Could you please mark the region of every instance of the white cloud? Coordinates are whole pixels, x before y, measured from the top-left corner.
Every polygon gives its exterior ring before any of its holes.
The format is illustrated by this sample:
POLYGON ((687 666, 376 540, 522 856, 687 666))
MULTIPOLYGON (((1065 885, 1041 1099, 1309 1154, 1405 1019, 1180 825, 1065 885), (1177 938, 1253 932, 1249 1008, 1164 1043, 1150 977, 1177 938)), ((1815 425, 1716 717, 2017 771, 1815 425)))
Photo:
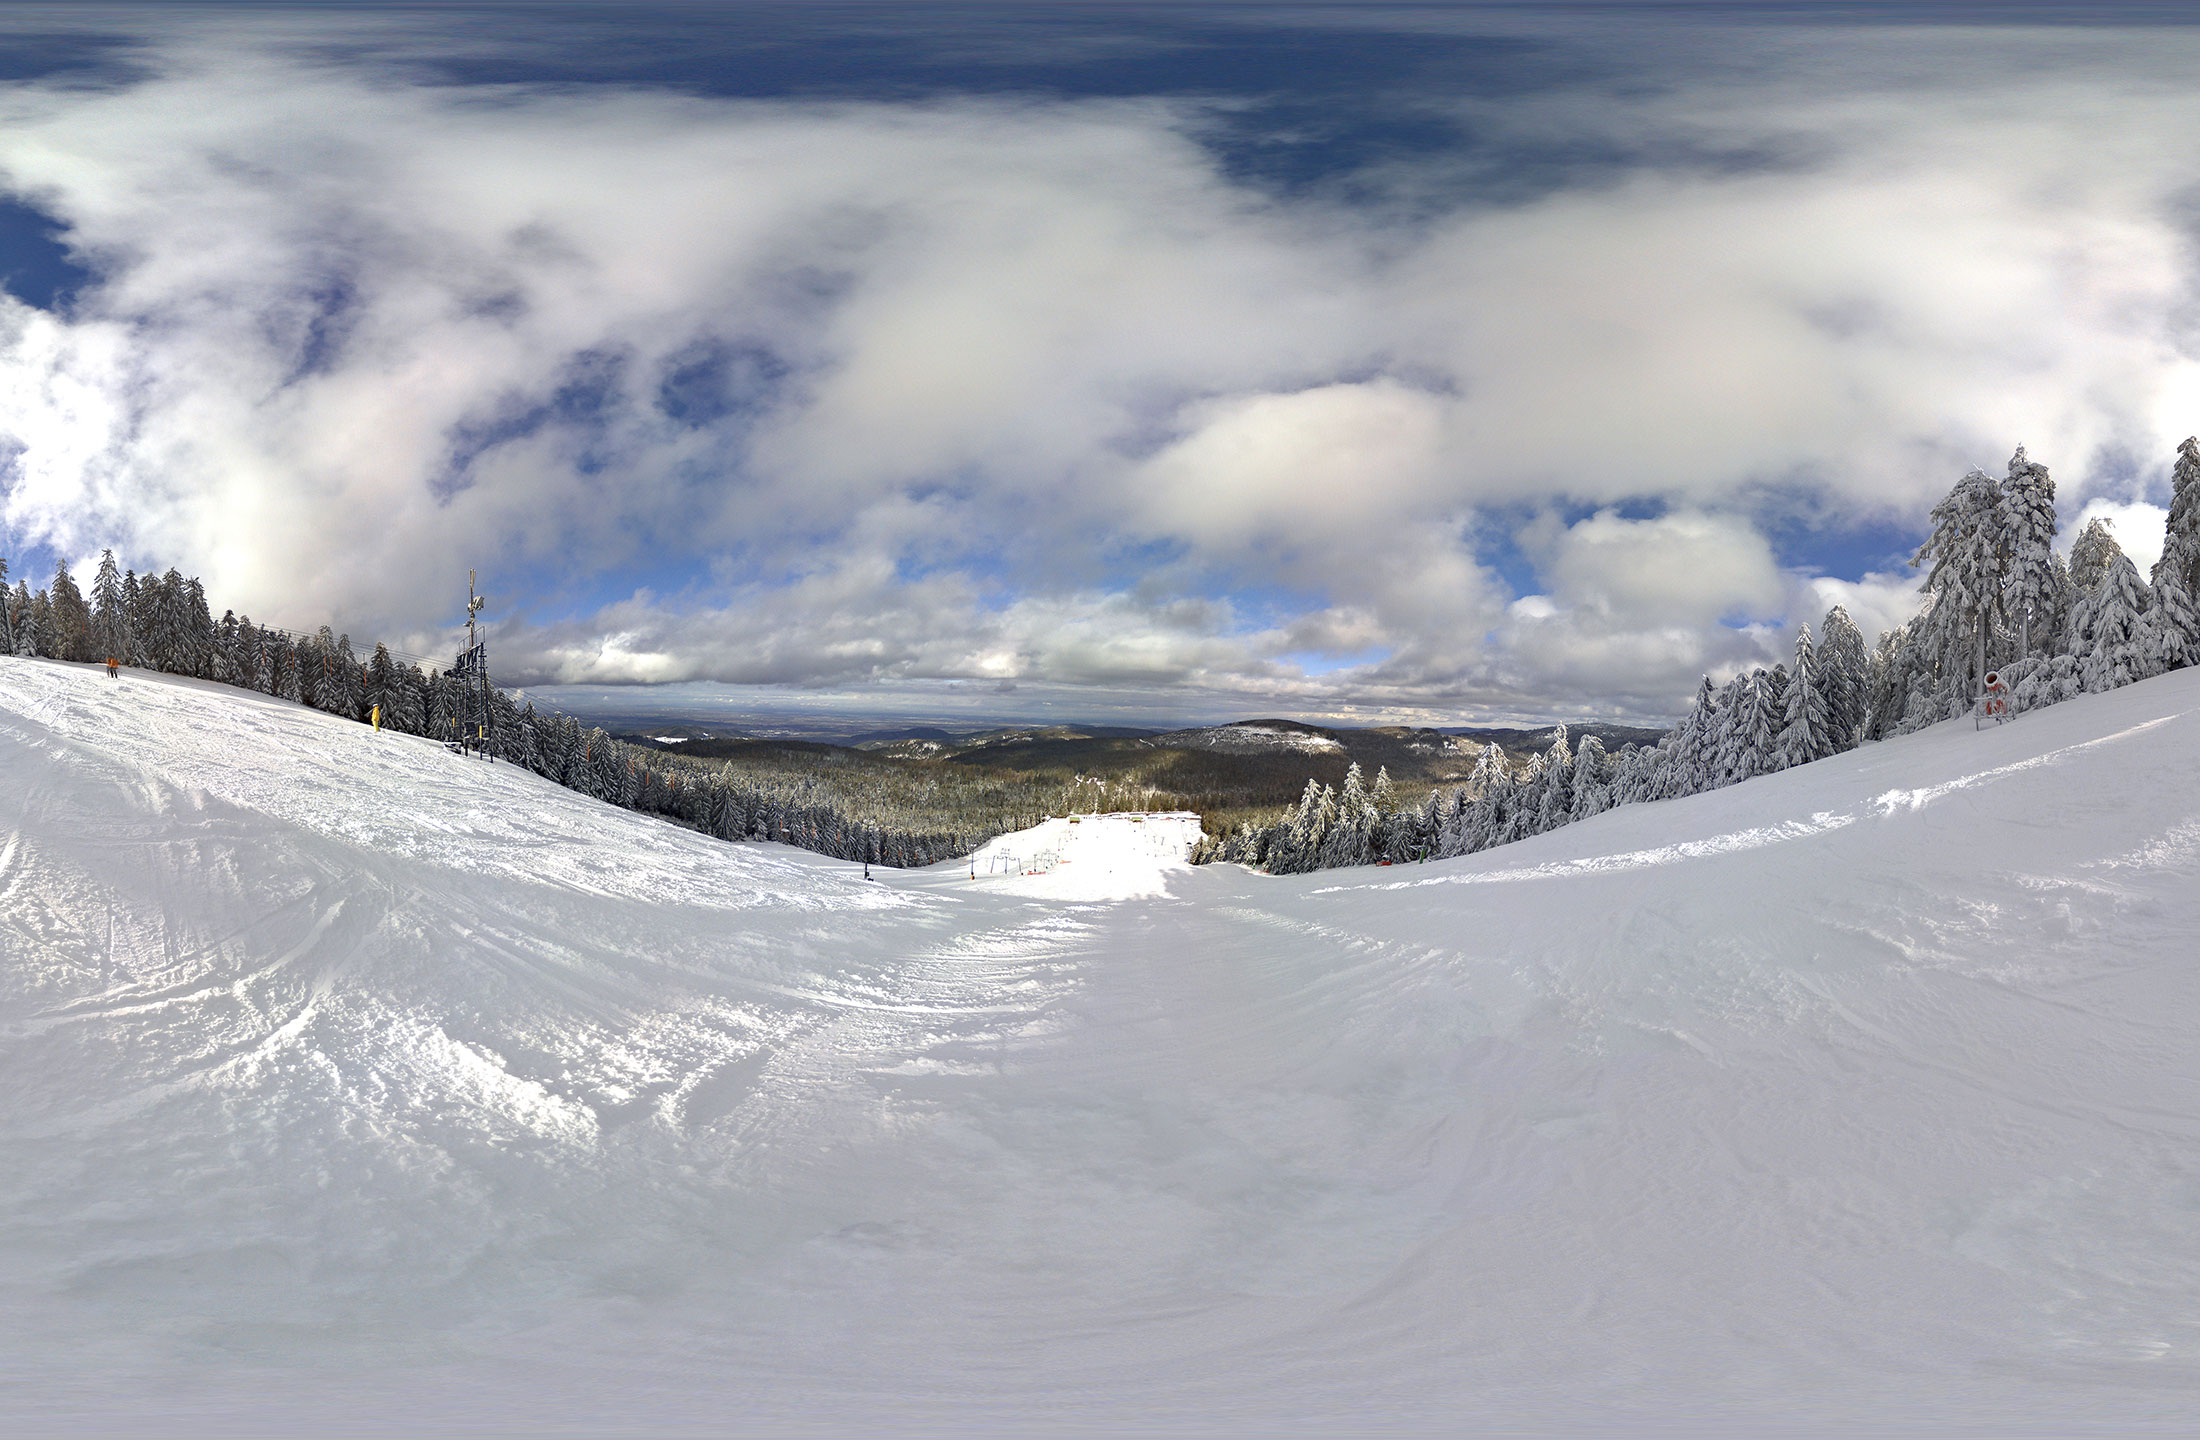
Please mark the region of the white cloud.
POLYGON ((1807 623, 1817 628, 1824 614, 1837 605, 1845 609, 1868 643, 1885 631, 1896 629, 1917 612, 1922 599, 1920 572, 1909 570, 1867 574, 1854 582, 1817 576, 1806 583, 1789 611, 1798 624, 1807 623))
POLYGON ((1644 620, 1700 627, 1724 619, 1760 618, 1780 612, 1787 590, 1768 542, 1745 520, 1732 516, 1683 511, 1653 519, 1630 520, 1605 510, 1568 528, 1558 541, 1546 568, 1565 596, 1624 622, 1644 620))
POLYGON ((2059 536, 2059 548, 2066 554, 2078 535, 2096 518, 2103 521, 2123 551, 2133 562, 2143 577, 2149 576, 2165 545, 2168 508, 2143 501, 2122 502, 2096 497, 2087 501, 2076 517, 2059 536))
MULTIPOLYGON (((153 78, 111 90, 19 85, 0 90, 0 179, 65 218, 107 278, 64 320, 0 301, 0 433, 14 439, 0 518, 21 539, 201 570, 216 596, 269 620, 428 636, 450 611, 451 578, 472 565, 537 598, 649 590, 504 637, 515 662, 570 681, 1005 679, 1397 703, 1671 709, 1701 669, 1762 661, 1770 641, 1724 622, 1815 620, 1837 593, 1867 629, 1901 618, 1907 577, 1830 581, 1782 564, 1753 514, 1914 524, 1961 471, 2027 443, 2075 498, 2134 455, 2164 463, 2199 402, 2185 205, 2200 171, 2185 145, 2200 99, 2162 79, 2200 51, 2178 31, 2100 42, 2083 63, 2035 76, 2013 111, 1991 67, 1917 77, 1910 49, 1854 41, 1842 85, 1804 85, 1776 51, 1753 78, 1506 106, 1476 120, 1568 144, 1771 150, 1767 164, 1649 165, 1502 208, 1443 202, 1439 176, 1392 175, 1422 208, 1350 207, 1320 192, 1285 200, 1232 181, 1198 140, 1200 111, 1156 102, 772 104, 638 93, 428 85, 179 29, 146 54, 153 78), (1519 602, 1476 554, 1491 514, 1634 503, 1664 510, 1654 521, 1611 507, 1536 540, 1542 603, 1519 602)), ((2086 508, 2140 523, 2140 504, 2086 508)))
POLYGON ((1369 382, 1321 386, 1293 393, 1241 395, 1191 404, 1179 416, 1187 433, 1142 464, 1130 479, 1136 517, 1153 531, 1224 549, 1252 538, 1276 538, 1298 546, 1318 546, 1365 529, 1371 520, 1390 521, 1423 513, 1448 468, 1444 400, 1385 378, 1369 382))

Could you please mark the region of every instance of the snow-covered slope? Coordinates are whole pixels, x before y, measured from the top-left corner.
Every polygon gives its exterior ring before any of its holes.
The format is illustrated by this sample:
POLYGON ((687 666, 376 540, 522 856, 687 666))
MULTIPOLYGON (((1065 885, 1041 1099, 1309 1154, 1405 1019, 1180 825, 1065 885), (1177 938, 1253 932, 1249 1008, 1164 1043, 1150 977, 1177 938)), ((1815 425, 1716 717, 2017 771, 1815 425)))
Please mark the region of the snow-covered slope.
POLYGON ((86 1432, 514 1431, 1552 1430, 2187 1429, 2200 1384, 2200 675, 2190 671, 1974 733, 1963 723, 1703 797, 1631 809, 1472 860, 1281 879, 1169 867, 1127 899, 1066 900, 966 879, 966 865, 864 883, 857 867, 762 845, 729 846, 584 801, 528 776, 238 691, 0 658, 0 1429, 86 1432))
POLYGON ((1189 854, 1203 834, 1199 815, 1192 812, 1092 814, 1050 818, 1039 826, 995 838, 965 861, 967 877, 990 889, 1004 889, 1014 894, 1066 901, 1119 900, 1161 897, 1189 866, 1189 854))

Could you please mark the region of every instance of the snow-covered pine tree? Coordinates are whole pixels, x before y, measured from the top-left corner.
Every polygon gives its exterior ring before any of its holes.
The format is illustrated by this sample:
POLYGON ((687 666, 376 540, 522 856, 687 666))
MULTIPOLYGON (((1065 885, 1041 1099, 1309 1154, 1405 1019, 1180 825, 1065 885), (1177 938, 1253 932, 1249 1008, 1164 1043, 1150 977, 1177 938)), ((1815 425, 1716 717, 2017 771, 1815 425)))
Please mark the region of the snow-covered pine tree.
MULTIPOLYGON (((448 743, 456 738, 456 711, 452 684, 448 677, 439 670, 430 669, 427 676, 426 701, 426 734, 438 740, 448 743)), ((595 791, 587 786, 573 786, 578 790, 593 795, 595 791)))
POLYGON ((2180 445, 2172 473, 2172 497, 2166 524, 2163 554, 2154 571, 2157 589, 2165 566, 2180 566, 2187 593, 2200 595, 2200 437, 2189 437, 2180 445))
POLYGON ((1574 764, 1567 728, 1562 724, 1555 727, 1553 740, 1544 753, 1532 801, 1535 815, 1534 834, 1548 833, 1571 822, 1573 803, 1573 774, 1574 764))
POLYGON ((1892 663, 1890 692, 1898 708, 1891 710, 1885 733, 1889 735, 1908 734, 1961 712, 1968 704, 1960 699, 1960 687, 1951 681, 1944 683, 1939 668, 1940 653, 1933 637, 1942 631, 1933 613, 1941 604, 1941 597, 1928 594, 1919 613, 1900 628, 1899 641, 1892 663))
POLYGON ((535 719, 535 729, 538 752, 538 771, 546 777, 562 783, 569 765, 567 750, 567 723, 564 717, 555 715, 538 715, 535 719))
POLYGON ((1349 765, 1337 798, 1333 815, 1324 832, 1313 868, 1337 868, 1367 863, 1369 845, 1374 826, 1374 812, 1366 794, 1359 765, 1355 761, 1349 765))
POLYGON ((1721 742, 1722 784, 1731 785, 1770 772, 1784 718, 1784 671, 1770 672, 1757 668, 1733 682, 1731 700, 1722 702, 1722 733, 1721 742))
POLYGON ((32 598, 26 582, 19 579, 10 601, 10 610, 13 617, 13 626, 11 652, 15 656, 27 658, 37 655, 38 640, 32 598))
POLYGON ((1336 794, 1311 776, 1296 809, 1289 817, 1268 850, 1270 873, 1303 873, 1318 867, 1320 853, 1336 811, 1336 794))
POLYGON ((239 669, 238 647, 240 642, 240 623, 234 611, 226 610, 216 628, 216 639, 211 669, 213 679, 225 684, 237 685, 239 669))
POLYGON ((394 727, 398 707, 397 698, 399 687, 398 664, 390 654, 385 643, 377 642, 363 672, 363 701, 370 718, 379 715, 384 725, 394 727))
MULTIPOLYGON (((513 762, 537 774, 543 773, 543 759, 536 712, 530 699, 519 710, 514 720, 514 743, 513 762)), ((692 820, 700 818, 696 815, 687 814, 683 808, 682 818, 692 820)))
POLYGON ((1612 808, 1615 802, 1613 790, 1613 765, 1599 737, 1589 734, 1584 736, 1574 754, 1571 778, 1572 792, 1569 822, 1586 819, 1612 808))
POLYGON ((264 693, 270 689, 266 633, 250 620, 249 616, 240 617, 236 647, 232 657, 235 673, 232 683, 244 688, 264 693))
POLYGON ((195 576, 188 579, 185 586, 186 602, 184 614, 187 674, 201 678, 212 678, 213 658, 217 640, 215 623, 200 580, 195 576))
POLYGON ((1267 829, 1257 829, 1247 821, 1241 821, 1235 830, 1219 844, 1213 857, 1218 862, 1240 864, 1258 869, 1263 865, 1268 833, 1267 829))
MULTIPOLYGON (((711 787, 711 806, 706 828, 708 832, 723 840, 735 840, 743 835, 741 810, 736 791, 730 783, 727 770, 720 770, 711 787)), ((562 738, 555 748, 562 754, 562 738)))
POLYGON ((1525 768, 1514 776, 1511 784, 1504 790, 1505 816, 1502 828, 1493 839, 1493 843, 1513 843, 1539 833, 1540 811, 1540 794, 1544 757, 1541 753, 1532 754, 1525 768))
POLYGON ((2067 652, 2036 657, 2012 691, 2011 701, 2016 712, 2021 713, 2072 698, 2083 693, 2077 657, 2067 652))
POLYGON ((147 653, 157 668, 168 673, 190 673, 190 595, 182 575, 172 566, 152 588, 150 596, 151 630, 147 640, 147 653))
POLYGON ((129 654, 129 619, 122 575, 111 549, 105 549, 96 572, 92 590, 91 643, 97 659, 105 660, 111 657, 119 662, 126 662, 129 654))
POLYGON ((33 654, 44 658, 55 659, 63 658, 63 638, 60 624, 48 591, 40 590, 33 597, 31 605, 31 633, 33 637, 33 654))
POLYGON ((1722 788, 1757 774, 1753 731, 1757 707, 1755 681, 1761 670, 1752 675, 1738 672, 1720 692, 1716 712, 1716 757, 1707 769, 1708 788, 1722 788))
MULTIPOLYGON (((1406 806, 1393 801, 1392 808, 1384 815, 1382 851, 1379 858, 1395 864, 1411 863, 1429 858, 1434 847, 1440 803, 1439 792, 1432 790, 1420 806, 1406 806)), ((1387 778, 1387 771, 1379 771, 1379 781, 1387 778)))
POLYGON ((1863 637, 1843 607, 1837 604, 1825 614, 1817 654, 1820 679, 1828 710, 1828 742, 1835 753, 1854 748, 1864 740, 1869 720, 1871 658, 1863 637))
POLYGON ((2094 589, 2073 612, 2073 654, 2077 661, 2080 683, 2086 693, 2102 693, 2160 673, 2160 649, 2150 618, 2151 598, 2133 563, 2119 551, 2108 564, 2094 589))
POLYGON ((272 642, 274 656, 272 670, 273 686, 272 693, 291 702, 305 703, 305 679, 313 667, 312 656, 288 636, 277 633, 272 642))
POLYGON ((515 763, 520 763, 523 750, 519 729, 519 711, 507 695, 500 689, 491 685, 488 692, 489 726, 489 749, 496 757, 515 763))
POLYGON ((1833 708, 1818 654, 1807 624, 1799 629, 1794 661, 1785 696, 1783 725, 1776 744, 1771 768, 1779 770, 1809 763, 1835 753, 1833 708))
POLYGON ((346 632, 338 637, 330 662, 332 701, 331 712, 348 719, 365 720, 363 667, 356 657, 349 636, 346 632))
MULTIPOLYGON (((385 724, 392 725, 403 733, 418 735, 428 734, 426 720, 426 679, 417 665, 409 662, 399 666, 392 698, 394 714, 385 716, 385 724)), ((559 778, 562 783, 564 777, 561 771, 559 778)))
POLYGON ((1502 842, 1509 825, 1514 779, 1500 747, 1489 742, 1479 754, 1469 782, 1473 800, 1462 818, 1462 847, 1453 853, 1474 853, 1502 842))
POLYGON ((1753 718, 1751 747, 1757 774, 1772 773, 1778 751, 1780 735, 1786 720, 1786 698, 1790 680, 1785 665, 1777 665, 1769 671, 1756 671, 1755 701, 1756 712, 1753 718))
POLYGON ((1899 628, 1881 633, 1871 652, 1867 672, 1866 705, 1863 740, 1878 741, 1891 734, 1903 706, 1902 683, 1905 629, 1899 628))
MULTIPOLYGON (((585 762, 590 779, 588 792, 600 799, 616 801, 621 792, 621 772, 623 764, 609 736, 600 727, 589 730, 584 746, 585 762)), ((766 828, 761 832, 765 838, 779 838, 778 829, 782 822, 777 810, 775 797, 774 809, 767 814, 766 828)))
POLYGON ((2157 640, 2163 665, 2167 670, 2200 663, 2200 438, 2190 437, 2181 444, 2172 474, 2173 493, 2166 524, 2163 551, 2151 574, 2156 605, 2157 640))
POLYGON ((162 576, 150 572, 141 578, 135 637, 146 667, 171 673, 174 669, 173 658, 178 638, 168 587, 162 576))
POLYGON ((1605 750, 1604 761, 1608 793, 1606 810, 1644 802, 1652 798, 1649 787, 1657 762, 1657 747, 1628 743, 1615 750, 1605 750))
POLYGON ((293 643, 301 702, 315 709, 328 709, 324 697, 334 676, 328 656, 334 645, 333 632, 325 625, 316 635, 296 638, 293 643))
POLYGON ((2103 518, 2096 516, 2079 535, 2072 548, 2068 568, 2069 579, 2078 600, 2090 597, 2117 558, 2124 553, 2103 518))
POLYGON ((1391 854, 1393 818, 1401 822, 1398 828, 1411 829, 1410 817, 1396 815, 1397 803, 1394 784, 1385 766, 1379 765, 1376 778, 1369 788, 1368 798, 1374 814, 1374 822, 1370 840, 1370 860, 1398 860, 1391 854))
POLYGON ((33 626, 31 596, 26 583, 19 578, 12 591, 0 584, 0 610, 5 612, 4 648, 0 648, 0 654, 27 657, 36 654, 36 641, 33 626))
POLYGON ((1676 798, 1712 788, 1718 757, 1719 732, 1718 715, 1719 695, 1708 676, 1702 677, 1693 706, 1680 725, 1661 740, 1650 798, 1676 798))
POLYGON ((1427 858, 1448 858, 1468 853, 1467 822, 1471 812, 1471 799, 1462 786, 1433 792, 1431 799, 1431 833, 1427 858))
POLYGON ((57 634, 58 659, 81 662, 93 659, 91 613, 65 562, 57 563, 56 574, 49 593, 49 604, 57 634))
POLYGON ((2051 624, 2056 606, 2053 543, 2057 531, 2054 485, 2046 466, 2030 460, 2021 444, 2011 459, 2001 493, 2001 530, 2006 562, 2003 578, 2003 611, 2015 624, 2018 634, 2017 658, 2022 659, 2032 655, 2035 643, 2054 634, 2051 624))
POLYGON ((124 584, 126 600, 131 616, 132 665, 139 668, 153 669, 158 667, 154 654, 157 621, 159 581, 157 576, 150 574, 140 578, 131 570, 125 572, 124 584))
POLYGON ((2177 565, 2157 565, 2155 572, 2158 579, 2153 589, 2154 612, 2152 618, 2158 665, 2164 672, 2200 663, 2200 606, 2187 584, 2184 568, 2177 565))
POLYGON ((1983 471, 1974 470, 1965 475, 1932 512, 1934 530, 1912 559, 1913 568, 1931 562, 1922 588, 1933 598, 1912 638, 1918 649, 1918 669, 1930 677, 1939 707, 1947 714, 1959 713, 1981 693, 1995 635, 2003 627, 2008 556, 2000 485, 1983 471))
POLYGON ((2078 596, 2065 559, 2058 553, 2051 561, 2053 580, 2051 607, 2048 622, 2035 627, 2040 633, 2036 643, 2049 648, 2060 644, 2067 631, 2068 615, 2078 596))
POLYGON ((1630 744, 1623 747, 1614 761, 1615 777, 1613 787, 1615 808, 1619 805, 1642 803, 1657 798, 1656 789, 1664 763, 1660 746, 1645 746, 1630 744))

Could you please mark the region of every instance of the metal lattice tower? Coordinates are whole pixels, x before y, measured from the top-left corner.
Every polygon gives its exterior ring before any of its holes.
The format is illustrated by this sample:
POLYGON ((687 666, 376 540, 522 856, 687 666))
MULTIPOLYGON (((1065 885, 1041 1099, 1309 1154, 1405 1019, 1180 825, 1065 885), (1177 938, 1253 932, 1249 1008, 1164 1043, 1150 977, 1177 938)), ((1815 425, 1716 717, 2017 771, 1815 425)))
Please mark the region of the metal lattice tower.
POLYGON ((453 748, 463 753, 476 751, 491 759, 489 728, 491 717, 485 646, 477 633, 477 616, 486 606, 486 598, 478 593, 476 572, 469 570, 469 599, 466 614, 468 645, 451 666, 450 677, 460 683, 459 714, 453 719, 457 733, 450 741, 453 748))

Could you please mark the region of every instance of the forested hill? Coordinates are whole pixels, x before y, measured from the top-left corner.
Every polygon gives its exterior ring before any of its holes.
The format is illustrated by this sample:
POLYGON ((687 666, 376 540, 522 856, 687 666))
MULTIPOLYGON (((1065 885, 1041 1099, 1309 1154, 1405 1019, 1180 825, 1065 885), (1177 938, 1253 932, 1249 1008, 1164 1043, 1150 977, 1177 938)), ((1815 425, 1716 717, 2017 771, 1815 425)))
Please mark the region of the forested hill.
MULTIPOLYGON (((1553 736, 1553 729, 1440 730, 1408 727, 1326 728, 1283 719, 1258 719, 1217 726, 1165 731, 1063 725, 953 733, 940 729, 888 732, 849 746, 698 731, 699 727, 661 725, 619 736, 635 745, 727 766, 758 781, 824 770, 864 785, 898 783, 929 776, 938 795, 989 790, 1042 798, 1046 809, 1187 809, 1199 812, 1217 835, 1246 820, 1269 820, 1299 799, 1309 780, 1341 786, 1355 764, 1371 776, 1386 772, 1403 793, 1466 782, 1484 749, 1494 744, 1510 764, 1525 764, 1553 736)), ((1611 745, 1654 743, 1662 731, 1595 725, 1611 745)))

